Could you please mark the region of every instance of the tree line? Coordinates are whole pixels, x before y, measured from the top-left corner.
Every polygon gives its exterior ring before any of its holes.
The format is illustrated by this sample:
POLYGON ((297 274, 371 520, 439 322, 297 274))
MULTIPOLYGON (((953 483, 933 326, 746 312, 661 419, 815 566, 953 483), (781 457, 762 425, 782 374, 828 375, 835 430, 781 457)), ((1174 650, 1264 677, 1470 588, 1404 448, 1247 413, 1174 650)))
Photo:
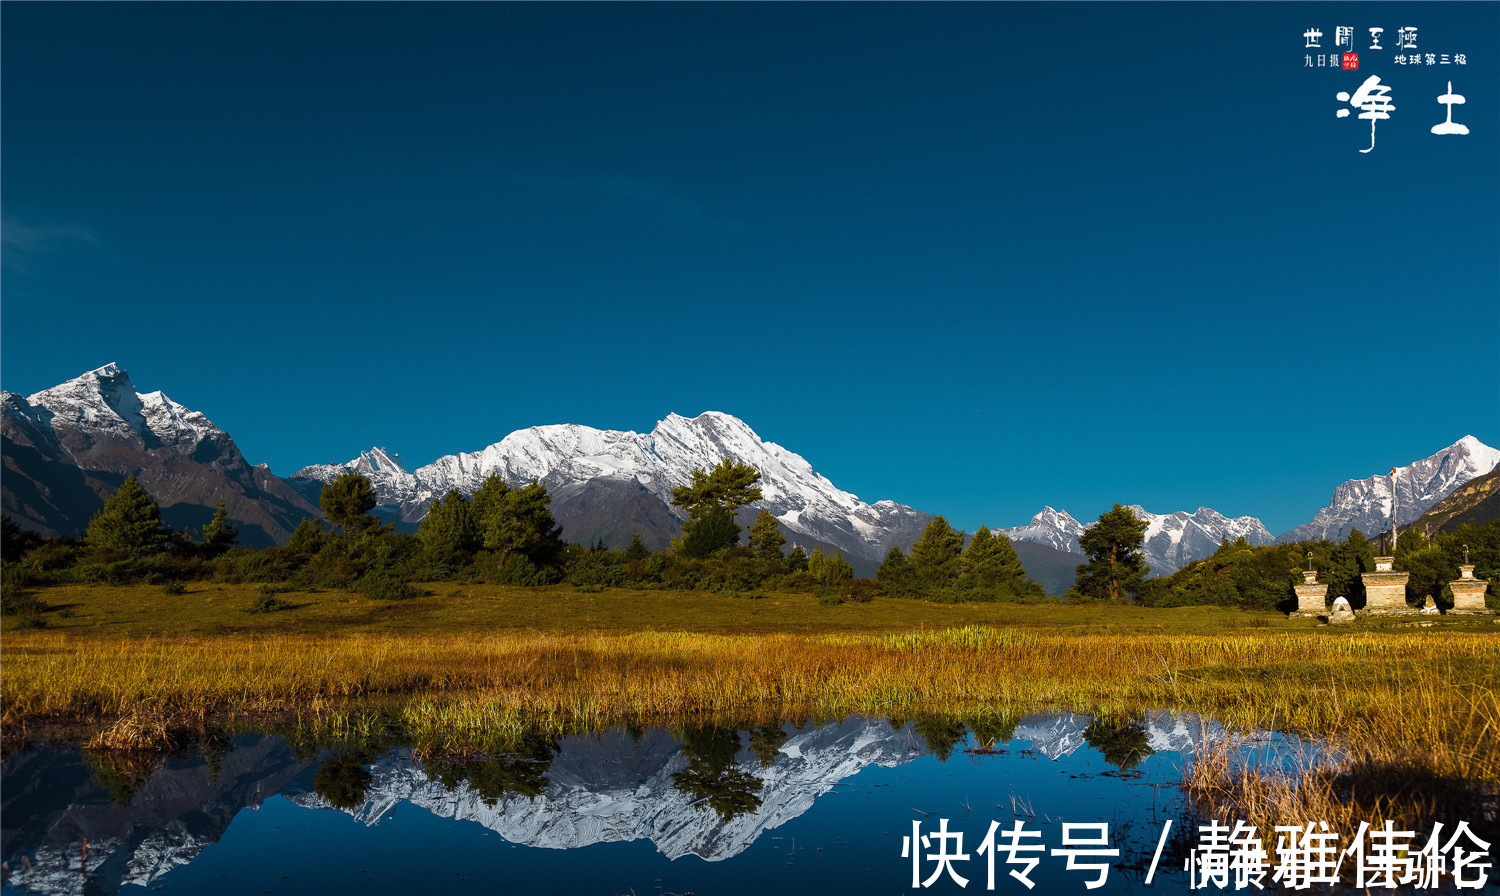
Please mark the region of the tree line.
MULTIPOLYGON (((536 481, 517 487, 492 474, 471 495, 455 490, 433 501, 415 534, 396 532, 372 513, 378 500, 371 482, 359 473, 347 472, 326 483, 319 497, 324 520, 303 519, 286 544, 254 551, 240 546, 222 500, 208 523, 195 532, 174 532, 162 523, 156 501, 130 476, 92 519, 82 539, 43 539, 3 520, 3 609, 39 623, 41 604, 32 585, 56 583, 161 584, 166 591, 181 590, 180 582, 205 579, 259 585, 262 611, 280 607, 276 593, 337 587, 385 600, 419 594, 423 582, 487 583, 522 586, 569 583, 582 592, 612 587, 693 590, 756 596, 772 591, 811 592, 830 605, 882 596, 941 601, 1037 601, 1050 599, 1029 576, 1008 537, 983 527, 970 536, 934 516, 908 551, 892 546, 872 579, 857 579, 843 554, 786 547, 787 539, 771 511, 760 509, 744 534, 735 513, 764 496, 754 467, 725 459, 711 469, 694 469, 689 482, 672 490, 672 505, 682 510, 681 530, 665 550, 652 551, 636 535, 624 549, 568 544, 551 511, 548 490, 536 481)), ((1357 608, 1364 603, 1360 575, 1374 569, 1375 547, 1356 529, 1342 542, 1319 541, 1261 547, 1227 539, 1213 555, 1166 576, 1151 579, 1142 548, 1146 523, 1117 503, 1079 537, 1086 558, 1064 600, 1133 603, 1153 607, 1214 605, 1281 610, 1295 605, 1293 587, 1310 561, 1329 588, 1329 600, 1343 595, 1357 608)), ((1402 534, 1395 551, 1396 569, 1410 572, 1409 600, 1452 605, 1447 587, 1467 546, 1480 578, 1500 577, 1499 521, 1428 539, 1411 530, 1402 534)))

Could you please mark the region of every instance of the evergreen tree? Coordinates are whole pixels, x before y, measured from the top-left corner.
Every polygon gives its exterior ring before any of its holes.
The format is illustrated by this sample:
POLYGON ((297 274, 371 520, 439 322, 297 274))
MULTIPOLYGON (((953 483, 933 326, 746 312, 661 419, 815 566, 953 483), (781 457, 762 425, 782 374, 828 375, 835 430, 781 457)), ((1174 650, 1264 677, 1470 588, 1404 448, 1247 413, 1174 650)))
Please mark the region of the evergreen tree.
POLYGON ((482 544, 470 502, 462 493, 455 489, 440 499, 434 499, 419 526, 418 535, 429 554, 440 559, 462 562, 472 557, 482 544))
POLYGON ((760 473, 751 466, 732 461, 726 458, 708 472, 696 467, 691 474, 691 483, 672 489, 672 505, 684 507, 690 518, 695 518, 708 506, 721 506, 733 513, 740 507, 762 498, 762 491, 755 483, 761 479, 760 473))
POLYGON ((325 541, 326 532, 313 518, 303 518, 289 538, 286 548, 290 553, 305 560, 320 551, 325 541))
POLYGON ((820 549, 815 548, 808 561, 808 572, 820 585, 835 587, 853 578, 852 567, 840 552, 831 557, 822 553, 820 549))
POLYGON ((914 583, 922 594, 929 596, 941 596, 943 592, 954 586, 958 579, 960 558, 963 552, 964 534, 952 528, 943 516, 935 516, 929 522, 922 534, 912 546, 908 561, 913 574, 914 583))
POLYGON ((229 521, 224 500, 219 500, 215 512, 210 522, 202 528, 203 541, 208 550, 213 553, 221 553, 227 550, 236 543, 239 529, 229 521))
POLYGON ((1365 597, 1361 574, 1374 570, 1375 546, 1365 538, 1360 529, 1354 528, 1344 542, 1336 546, 1330 554, 1326 571, 1320 571, 1320 579, 1329 583, 1329 601, 1343 595, 1356 609, 1363 606, 1365 597))
POLYGON ((876 571, 876 578, 885 593, 893 596, 910 597, 913 592, 912 571, 906 556, 897 545, 892 545, 883 561, 876 571))
POLYGON ((320 506, 331 525, 338 527, 346 540, 353 534, 379 527, 379 518, 367 515, 377 504, 376 492, 369 479, 357 472, 346 472, 325 485, 320 494, 320 506))
POLYGON ((737 545, 741 529, 735 524, 731 511, 722 506, 708 505, 700 510, 697 520, 685 521, 683 525, 683 534, 678 542, 679 549, 684 556, 701 558, 711 556, 717 552, 737 545))
POLYGON ((684 508, 686 516, 682 524, 682 546, 692 545, 690 556, 706 556, 722 548, 739 544, 739 529, 733 520, 734 513, 739 507, 762 498, 762 490, 755 484, 761 476, 752 466, 732 461, 726 458, 708 472, 696 467, 691 474, 691 483, 673 488, 671 505, 684 508), (711 515, 713 519, 709 530, 689 542, 692 530, 711 515), (722 525, 726 514, 718 511, 726 511, 732 533, 722 525))
POLYGON ((631 542, 624 551, 624 556, 629 560, 643 560, 651 554, 650 549, 642 542, 638 530, 633 533, 631 542))
POLYGON ((0 558, 6 561, 18 560, 29 551, 41 543, 41 539, 34 532, 24 531, 9 517, 0 515, 0 532, 3 532, 3 538, 0 538, 0 558))
POLYGON ((1115 503, 1113 509, 1102 514, 1097 523, 1080 535, 1080 544, 1089 561, 1077 568, 1076 589, 1084 595, 1094 599, 1119 601, 1138 588, 1149 572, 1142 550, 1146 523, 1138 519, 1130 509, 1115 503))
POLYGON ((786 539, 775 516, 770 511, 762 509, 758 513, 750 529, 750 545, 756 554, 768 559, 777 560, 784 559, 783 549, 786 539))
POLYGON ((972 537, 960 559, 958 588, 967 598, 983 600, 1012 600, 1024 596, 1038 596, 1042 589, 1028 578, 1020 559, 1009 539, 1002 533, 993 533, 984 525, 972 537))
POLYGON ((163 552, 172 533, 161 521, 159 507, 133 476, 128 476, 114 496, 109 499, 87 526, 85 539, 92 547, 119 552, 131 558, 138 558, 163 552))
POLYGON ((557 525, 550 509, 551 496, 536 480, 521 488, 509 488, 497 475, 491 475, 474 495, 473 508, 478 515, 477 524, 483 547, 502 556, 521 555, 538 567, 556 566, 560 560, 565 546, 561 538, 561 527, 557 525))
POLYGON ((808 570, 809 561, 807 555, 800 545, 795 545, 787 557, 787 569, 789 573, 795 573, 808 570))

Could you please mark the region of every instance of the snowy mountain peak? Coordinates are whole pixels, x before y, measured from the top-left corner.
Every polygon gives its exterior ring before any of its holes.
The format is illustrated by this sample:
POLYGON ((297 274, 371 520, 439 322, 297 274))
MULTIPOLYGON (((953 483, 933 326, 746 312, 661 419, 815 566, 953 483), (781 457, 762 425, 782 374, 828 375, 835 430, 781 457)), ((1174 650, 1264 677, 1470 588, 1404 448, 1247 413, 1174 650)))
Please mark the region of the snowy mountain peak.
POLYGON ((852 556, 879 559, 893 543, 909 544, 926 520, 924 515, 891 501, 869 506, 814 471, 806 459, 774 443, 765 441, 746 423, 731 414, 709 410, 692 418, 670 413, 647 433, 601 430, 575 424, 542 425, 516 431, 480 451, 445 456, 407 475, 396 458, 366 452, 350 463, 308 466, 293 477, 324 482, 350 469, 370 476, 382 504, 399 508, 403 520, 420 520, 433 500, 453 489, 470 494, 490 475, 498 475, 515 486, 536 479, 552 490, 596 480, 633 482, 667 506, 673 488, 690 482, 692 469, 709 469, 725 459, 750 465, 760 472, 763 497, 752 509, 769 509, 789 531, 832 545, 852 556))
MULTIPOLYGON (((1416 519, 1443 498, 1471 480, 1488 473, 1500 465, 1500 451, 1481 442, 1470 434, 1433 455, 1395 468, 1396 524, 1403 525, 1416 519)), ((1311 521, 1279 536, 1278 542, 1326 539, 1342 541, 1355 527, 1368 536, 1389 530, 1392 510, 1392 476, 1385 470, 1364 479, 1347 481, 1336 488, 1329 505, 1319 510, 1311 521)))
POLYGON ((1161 575, 1170 573, 1192 562, 1212 555, 1226 538, 1231 541, 1243 538, 1252 545, 1269 545, 1275 540, 1258 518, 1247 516, 1230 519, 1212 508, 1200 507, 1192 514, 1182 511, 1164 515, 1151 513, 1139 505, 1129 505, 1137 518, 1147 523, 1143 546, 1145 555, 1153 574, 1161 575))
POLYGON ((77 491, 82 482, 66 469, 136 477, 158 503, 168 524, 178 527, 223 499, 246 544, 264 545, 286 536, 301 518, 316 511, 288 482, 250 467, 231 438, 205 415, 170 399, 162 390, 139 394, 124 368, 112 362, 23 399, 7 394, 2 407, 6 441, 31 448, 35 454, 7 455, 6 511, 42 534, 78 534, 103 497, 77 491), (43 499, 22 499, 9 483, 13 474, 29 494, 43 499))
POLYGON ((385 448, 374 447, 366 451, 362 451, 359 457, 348 465, 356 471, 370 475, 404 475, 408 473, 401 461, 399 454, 391 453, 385 448))
POLYGON ((33 406, 44 408, 52 414, 55 423, 67 428, 98 431, 123 435, 130 433, 144 439, 147 431, 145 418, 142 413, 142 402, 125 370, 115 363, 110 363, 53 387, 36 393, 26 400, 33 406))
POLYGON ((1043 544, 1060 551, 1078 554, 1083 553, 1078 540, 1086 528, 1065 511, 1060 511, 1045 505, 1042 510, 1035 514, 1028 525, 1016 527, 1002 527, 996 530, 1012 540, 1028 541, 1043 544))
POLYGON ((160 390, 142 394, 137 392, 126 370, 116 363, 110 363, 29 397, 26 401, 33 409, 42 408, 50 417, 48 423, 71 452, 90 445, 100 437, 115 439, 149 450, 165 446, 190 453, 203 441, 212 440, 227 451, 233 441, 203 414, 175 402, 160 390))
MULTIPOLYGON (((1143 547, 1145 555, 1154 575, 1171 573, 1190 562, 1212 555, 1225 537, 1232 541, 1242 536, 1252 544, 1270 544, 1274 539, 1259 520, 1249 516, 1229 519, 1211 508, 1201 506, 1192 514, 1182 511, 1164 515, 1151 513, 1139 505, 1128 505, 1136 517, 1147 523, 1143 547)), ((1031 541, 1076 554, 1084 554, 1078 540, 1087 528, 1064 511, 1055 510, 1049 506, 1034 515, 1028 526, 998 529, 1013 540, 1031 541)))

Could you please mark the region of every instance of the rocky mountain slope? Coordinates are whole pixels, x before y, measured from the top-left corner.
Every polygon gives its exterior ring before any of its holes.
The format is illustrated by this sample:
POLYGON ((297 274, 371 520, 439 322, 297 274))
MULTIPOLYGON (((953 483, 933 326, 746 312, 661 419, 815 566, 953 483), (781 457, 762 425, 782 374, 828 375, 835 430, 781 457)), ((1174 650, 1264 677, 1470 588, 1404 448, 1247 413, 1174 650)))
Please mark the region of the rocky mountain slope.
MULTIPOLYGON (((1471 435, 1466 435, 1452 445, 1428 457, 1395 469, 1397 524, 1404 527, 1461 486, 1496 469, 1500 464, 1500 450, 1487 446, 1471 435)), ((1328 506, 1318 511, 1311 521, 1278 536, 1277 541, 1283 543, 1318 539, 1343 540, 1354 527, 1367 535, 1389 531, 1392 505, 1391 477, 1383 473, 1359 480, 1350 480, 1337 487, 1328 506)))
POLYGON ((1421 532, 1433 534, 1456 531, 1463 524, 1482 525, 1500 518, 1500 466, 1488 473, 1473 479, 1462 485, 1429 509, 1419 518, 1409 525, 1421 532))
POLYGON ((265 467, 249 465, 230 436, 201 413, 183 407, 159 391, 138 394, 125 369, 110 364, 28 397, 0 392, 0 426, 4 460, 3 504, 5 513, 24 526, 47 535, 78 535, 126 475, 135 475, 161 506, 163 519, 174 528, 202 526, 211 516, 218 500, 225 500, 228 514, 240 524, 240 543, 258 547, 284 540, 299 520, 318 512, 303 496, 265 467))

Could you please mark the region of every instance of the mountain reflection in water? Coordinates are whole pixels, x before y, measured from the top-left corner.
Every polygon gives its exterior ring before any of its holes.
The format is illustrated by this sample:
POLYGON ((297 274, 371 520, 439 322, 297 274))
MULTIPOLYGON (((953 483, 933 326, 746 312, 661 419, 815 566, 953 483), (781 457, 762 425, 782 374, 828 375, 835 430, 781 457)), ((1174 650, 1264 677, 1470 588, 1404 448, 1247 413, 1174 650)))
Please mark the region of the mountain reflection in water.
POLYGON ((226 892, 287 893, 358 887, 361 892, 472 892, 489 880, 511 892, 725 892, 895 890, 910 885, 910 862, 899 855, 913 819, 947 817, 977 845, 990 821, 1106 821, 1148 860, 1163 819, 1184 816, 1177 786, 1186 757, 1200 740, 1230 738, 1249 751, 1271 745, 1270 759, 1282 758, 1298 746, 1278 736, 1233 736, 1213 721, 1165 713, 1113 721, 1076 714, 1030 716, 995 726, 942 719, 889 720, 854 718, 819 726, 619 730, 529 742, 517 753, 471 761, 418 761, 407 748, 301 757, 278 736, 241 734, 223 751, 164 760, 145 771, 121 769, 74 750, 39 746, 9 757, 3 769, 5 893, 226 892))

